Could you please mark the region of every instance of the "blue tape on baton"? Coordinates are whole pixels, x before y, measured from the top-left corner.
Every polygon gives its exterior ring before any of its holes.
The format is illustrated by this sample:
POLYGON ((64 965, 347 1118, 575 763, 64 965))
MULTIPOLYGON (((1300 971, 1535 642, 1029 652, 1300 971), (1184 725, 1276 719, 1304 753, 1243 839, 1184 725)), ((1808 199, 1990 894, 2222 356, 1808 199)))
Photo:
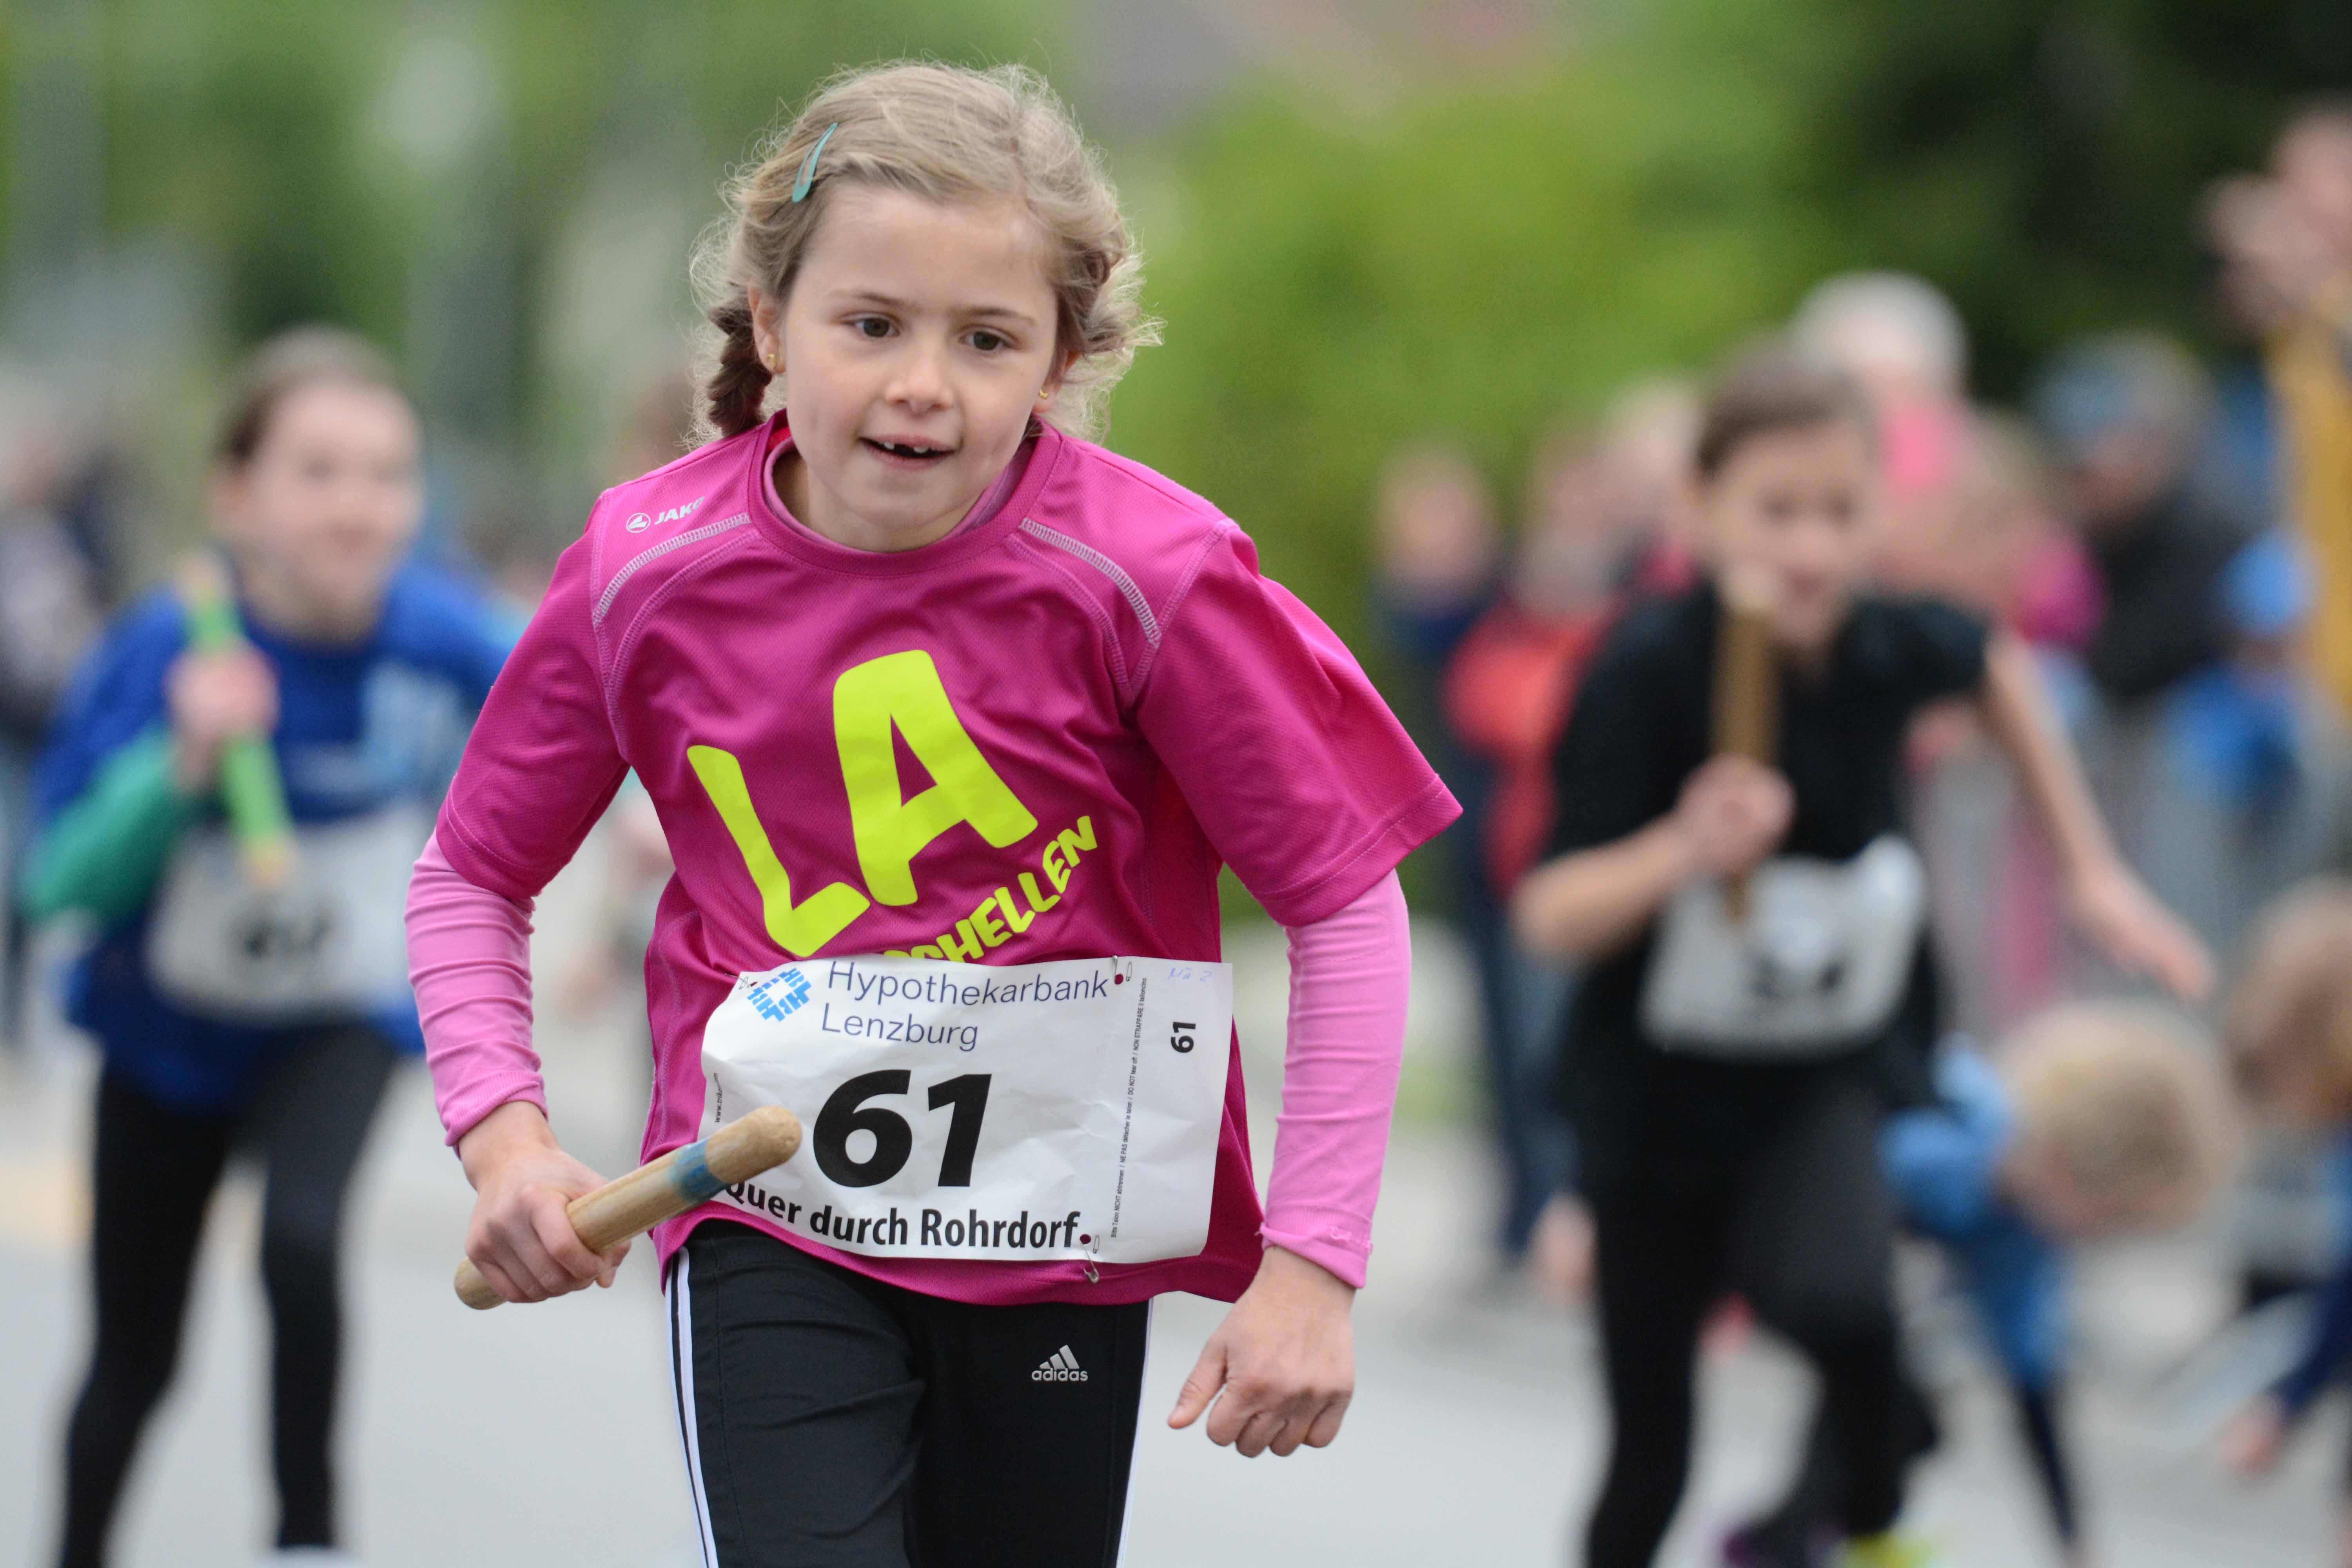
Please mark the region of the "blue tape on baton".
POLYGON ((719 1192, 723 1184, 710 1168, 708 1157, 708 1141, 702 1141, 681 1148, 671 1168, 670 1179, 680 1194, 696 1203, 709 1199, 719 1192))

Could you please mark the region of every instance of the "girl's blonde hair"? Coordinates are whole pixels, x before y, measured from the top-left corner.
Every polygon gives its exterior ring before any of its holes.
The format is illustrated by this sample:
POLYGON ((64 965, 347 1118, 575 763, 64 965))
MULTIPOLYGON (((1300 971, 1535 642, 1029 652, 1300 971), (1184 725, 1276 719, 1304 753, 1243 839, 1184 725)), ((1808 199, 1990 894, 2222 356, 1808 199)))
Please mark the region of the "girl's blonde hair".
POLYGON ((2352 1119, 2352 880, 2328 876, 2304 883, 2281 897, 2266 910, 2249 942, 2243 972, 2231 1000, 2229 1037, 2239 1066, 2258 1099, 2274 1112, 2297 1122, 2320 1123, 2352 1119))
POLYGON ((834 190, 851 181, 902 191, 942 203, 1013 199, 1025 209, 1045 243, 1047 279, 1056 299, 1056 347, 1069 367, 1045 417, 1080 437, 1098 434, 1106 401, 1139 347, 1159 342, 1158 324, 1140 309, 1141 258, 1099 153, 1087 143, 1069 110, 1037 74, 1015 64, 979 69, 929 62, 899 62, 844 71, 824 84, 725 185, 726 212, 697 247, 693 278, 709 322, 719 339, 706 388, 707 423, 719 436, 740 434, 765 418, 771 375, 755 348, 747 291, 754 287, 779 300, 789 292, 834 190), (793 200, 794 187, 823 140, 804 200, 793 200))
POLYGON ((2107 1001, 2070 1004, 2051 1009, 2020 1026, 1998 1049, 1994 1061, 2012 1097, 2018 1144, 2052 1153, 2073 1183, 2131 1222, 2161 1225, 2184 1221, 2204 1204, 2235 1161, 2239 1141, 2232 1101, 2215 1041, 2179 1011, 2149 1002, 2107 1001))

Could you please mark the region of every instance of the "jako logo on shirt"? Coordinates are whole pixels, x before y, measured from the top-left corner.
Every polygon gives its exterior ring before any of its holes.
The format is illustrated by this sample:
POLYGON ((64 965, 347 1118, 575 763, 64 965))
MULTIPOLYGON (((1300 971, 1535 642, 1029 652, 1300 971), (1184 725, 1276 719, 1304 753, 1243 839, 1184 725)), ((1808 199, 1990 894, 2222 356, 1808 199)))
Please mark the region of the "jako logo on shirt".
POLYGON ((701 505, 706 498, 697 498, 688 503, 653 514, 639 512, 630 516, 625 526, 629 532, 643 532, 651 527, 684 520, 701 505))
POLYGON ((756 1011, 770 1021, 781 1021, 798 1010, 812 996, 809 983, 798 968, 789 968, 751 987, 748 994, 756 1011))
POLYGON ((1088 1381, 1088 1373, 1079 1367, 1070 1348, 1066 1344, 1032 1373, 1032 1380, 1039 1382, 1071 1382, 1083 1383, 1088 1381))

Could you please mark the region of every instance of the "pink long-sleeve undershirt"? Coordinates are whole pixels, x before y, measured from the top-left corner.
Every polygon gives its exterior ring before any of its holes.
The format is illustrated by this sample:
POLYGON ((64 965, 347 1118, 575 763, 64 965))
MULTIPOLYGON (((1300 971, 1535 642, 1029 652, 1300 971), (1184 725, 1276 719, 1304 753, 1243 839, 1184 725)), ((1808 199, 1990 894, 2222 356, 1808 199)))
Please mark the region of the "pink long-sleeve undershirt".
MULTIPOLYGON (((1410 972, 1410 938, 1402 891, 1393 871, 1353 902, 1319 921, 1288 930, 1292 973, 1281 1113, 1262 1236, 1358 1287, 1363 1283, 1402 1054, 1410 972)), ((480 888, 451 868, 436 841, 429 842, 415 870, 406 911, 412 973, 437 1104, 451 1145, 498 1106, 519 1100, 546 1110, 540 1058, 531 1046, 532 1005, 529 952, 532 904, 480 888)))

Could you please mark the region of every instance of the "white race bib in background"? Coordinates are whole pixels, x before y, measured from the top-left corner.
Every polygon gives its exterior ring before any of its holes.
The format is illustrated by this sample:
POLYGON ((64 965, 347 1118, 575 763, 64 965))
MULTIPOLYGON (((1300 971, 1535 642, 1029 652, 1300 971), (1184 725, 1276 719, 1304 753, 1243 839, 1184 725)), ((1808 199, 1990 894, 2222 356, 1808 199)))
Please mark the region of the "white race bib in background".
POLYGON ((1128 956, 994 967, 910 958, 855 957, 803 961, 740 979, 705 1027, 702 1062, 708 1083, 704 1136, 761 1104, 784 1104, 803 1121, 804 1142, 790 1163, 721 1194, 719 1201, 840 1250, 889 1257, 1138 1262, 1192 1256, 1205 1246, 1230 1055, 1233 989, 1229 964, 1128 956))
POLYGON ((1732 919, 1720 880, 1696 882, 1675 894, 1661 919, 1641 1000, 1644 1032, 1666 1049, 1726 1058, 1790 1061, 1847 1049, 1891 1019, 1907 986, 1926 913, 1926 877, 1919 856, 1904 838, 1883 835, 1849 862, 1789 856, 1768 860, 1749 876, 1746 919, 1732 919))
POLYGON ((247 880, 234 837, 224 824, 203 825, 184 834, 163 872, 146 941, 149 974, 160 991, 183 1008, 201 1016, 265 1026, 354 1016, 398 1002, 409 993, 404 914, 408 878, 433 828, 432 813, 420 803, 402 800, 362 816, 296 826, 298 852, 288 883, 271 891, 247 880))

